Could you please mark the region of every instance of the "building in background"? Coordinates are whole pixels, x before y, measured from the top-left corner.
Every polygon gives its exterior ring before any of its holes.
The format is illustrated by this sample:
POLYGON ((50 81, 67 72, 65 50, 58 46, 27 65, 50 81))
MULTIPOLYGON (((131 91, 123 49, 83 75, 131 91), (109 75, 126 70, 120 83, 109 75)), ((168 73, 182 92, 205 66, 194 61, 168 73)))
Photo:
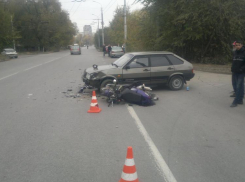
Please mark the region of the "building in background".
POLYGON ((83 31, 84 35, 87 35, 92 36, 92 29, 91 25, 86 25, 83 27, 83 31))

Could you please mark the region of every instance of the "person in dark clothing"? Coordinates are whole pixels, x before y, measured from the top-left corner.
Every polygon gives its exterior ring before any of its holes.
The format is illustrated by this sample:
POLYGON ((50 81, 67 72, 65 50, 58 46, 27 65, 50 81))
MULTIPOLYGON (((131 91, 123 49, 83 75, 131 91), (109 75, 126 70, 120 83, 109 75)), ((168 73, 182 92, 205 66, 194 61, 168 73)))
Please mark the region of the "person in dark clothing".
POLYGON ((106 47, 104 43, 103 48, 103 55, 105 58, 106 51, 106 47))
POLYGON ((110 53, 112 49, 110 43, 108 46, 108 55, 110 58, 110 53))
MULTIPOLYGON (((236 91, 235 86, 234 79, 235 81, 233 74, 232 75, 232 82, 233 90, 233 94, 229 96, 231 97, 235 97, 235 89, 236 91)), ((237 41, 233 42, 232 47, 233 45, 232 53, 234 58, 235 54, 236 48, 236 42, 237 41)))
POLYGON ((232 82, 235 93, 235 98, 230 107, 236 107, 238 103, 239 104, 243 104, 244 92, 244 85, 245 67, 245 49, 241 41, 236 41, 236 50, 234 53, 232 65, 231 69, 232 73, 232 82))

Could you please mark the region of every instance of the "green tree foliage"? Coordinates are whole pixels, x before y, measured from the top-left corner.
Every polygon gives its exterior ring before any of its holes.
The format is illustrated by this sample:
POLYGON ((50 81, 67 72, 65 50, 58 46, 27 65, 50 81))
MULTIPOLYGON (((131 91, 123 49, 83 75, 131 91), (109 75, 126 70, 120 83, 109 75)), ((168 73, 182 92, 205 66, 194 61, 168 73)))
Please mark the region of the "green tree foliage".
POLYGON ((6 12, 6 8, 7 4, 3 2, 0 2, 0 35, 0 50, 5 47, 13 47, 13 35, 11 23, 11 13, 7 11, 6 12))
MULTIPOLYGON (((56 0, 40 0, 36 1, 32 0, 8 0, 8 3, 4 4, 6 6, 2 12, 4 15, 7 22, 9 21, 11 15, 13 16, 14 32, 15 39, 17 39, 17 47, 28 50, 36 50, 44 47, 46 51, 47 50, 58 50, 62 47, 67 47, 71 42, 73 37, 77 32, 77 28, 70 20, 67 13, 61 9, 61 4, 56 0)), ((4 29, 7 28, 8 30, 11 25, 4 25, 4 29)), ((7 46, 7 43, 3 43, 2 48, 7 46)), ((0 35, 0 39, 4 36, 0 35)))
POLYGON ((159 29, 160 33, 157 37, 154 45, 159 51, 160 47, 166 48, 168 47, 173 51, 189 59, 204 62, 211 60, 215 63, 224 63, 229 60, 230 55, 231 43, 234 39, 244 39, 244 35, 245 23, 244 14, 245 0, 232 0, 234 1, 226 0, 193 0, 189 1, 183 0, 154 0, 149 1, 145 0, 143 1, 149 5, 146 9, 150 9, 159 29))
MULTIPOLYGON (((139 2, 143 3, 145 7, 142 10, 133 12, 127 12, 127 28, 128 32, 127 43, 127 51, 144 51, 142 50, 151 51, 149 50, 158 51, 166 50, 174 52, 190 61, 205 63, 225 64, 230 60, 231 52, 231 43, 235 40, 245 40, 245 0, 172 0, 136 0, 139 2)), ((123 21, 123 9, 117 9, 114 18, 109 27, 111 42, 116 44, 123 41, 124 34, 123 21)))

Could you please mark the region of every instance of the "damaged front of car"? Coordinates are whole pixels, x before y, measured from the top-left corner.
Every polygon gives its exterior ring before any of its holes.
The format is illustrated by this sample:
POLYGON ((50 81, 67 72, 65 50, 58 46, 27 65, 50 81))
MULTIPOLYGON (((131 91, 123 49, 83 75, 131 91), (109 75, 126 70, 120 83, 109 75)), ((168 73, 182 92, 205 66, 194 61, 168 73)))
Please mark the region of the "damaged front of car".
POLYGON ((123 75, 123 67, 132 59, 134 55, 130 54, 125 54, 114 62, 109 65, 103 65, 99 66, 94 64, 92 67, 85 69, 83 74, 82 77, 83 83, 84 81, 86 86, 87 85, 97 88, 101 91, 107 84, 112 84, 114 79, 118 80, 120 82, 122 81, 123 75))
POLYGON ((112 83, 113 79, 117 78, 116 77, 115 75, 122 73, 122 69, 112 64, 110 65, 104 65, 100 66, 96 65, 93 65, 93 67, 90 67, 84 70, 84 72, 82 76, 82 79, 85 84, 99 89, 104 86, 105 86, 105 83, 104 81, 107 80, 107 82, 106 84, 111 83, 112 83), (102 84, 103 82, 104 84, 102 84))

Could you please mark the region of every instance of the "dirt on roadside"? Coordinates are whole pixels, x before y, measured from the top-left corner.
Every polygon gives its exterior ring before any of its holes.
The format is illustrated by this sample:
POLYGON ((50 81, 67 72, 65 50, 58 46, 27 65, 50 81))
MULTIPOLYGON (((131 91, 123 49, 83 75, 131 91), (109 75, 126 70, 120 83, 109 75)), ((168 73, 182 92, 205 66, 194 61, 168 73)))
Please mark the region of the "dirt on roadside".
POLYGON ((231 67, 230 63, 229 65, 220 65, 206 64, 202 64, 192 63, 194 68, 194 72, 195 70, 200 71, 201 71, 213 73, 227 74, 231 74, 231 67))

